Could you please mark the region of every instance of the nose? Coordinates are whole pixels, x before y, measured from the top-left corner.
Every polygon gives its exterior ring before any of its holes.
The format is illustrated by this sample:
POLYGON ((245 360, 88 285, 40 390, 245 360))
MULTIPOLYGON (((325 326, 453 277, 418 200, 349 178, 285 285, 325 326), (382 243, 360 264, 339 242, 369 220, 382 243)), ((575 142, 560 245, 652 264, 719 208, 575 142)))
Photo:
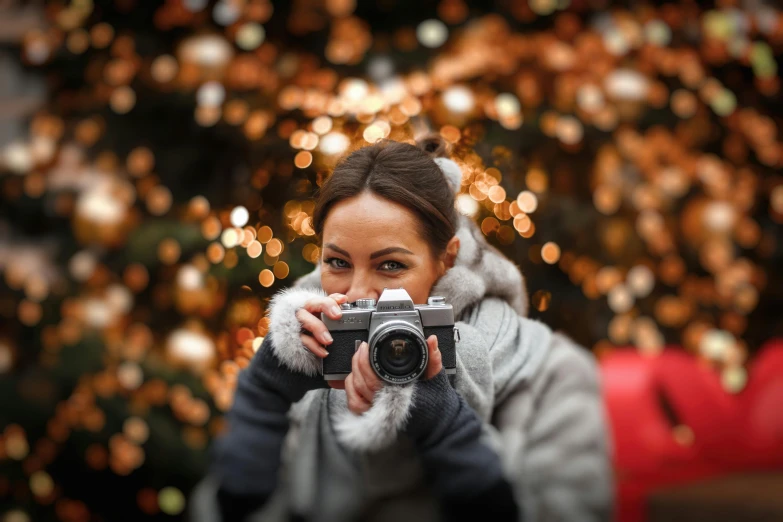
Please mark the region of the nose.
POLYGON ((380 295, 380 294, 366 278, 354 278, 347 294, 348 302, 354 302, 358 299, 367 298, 371 298, 377 301, 380 295))

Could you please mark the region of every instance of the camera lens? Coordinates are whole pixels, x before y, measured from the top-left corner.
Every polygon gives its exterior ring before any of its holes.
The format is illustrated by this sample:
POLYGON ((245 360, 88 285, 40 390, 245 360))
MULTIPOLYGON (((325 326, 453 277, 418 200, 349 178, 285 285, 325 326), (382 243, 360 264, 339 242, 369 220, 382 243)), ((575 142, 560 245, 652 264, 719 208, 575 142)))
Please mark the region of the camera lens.
POLYGON ((411 381, 419 377, 426 367, 427 359, 426 342, 412 332, 399 328, 394 328, 385 332, 376 339, 371 350, 371 361, 376 371, 381 378, 389 382, 398 383, 403 383, 411 381))
POLYGON ((379 364, 387 371, 394 376, 401 377, 406 375, 417 366, 420 356, 410 340, 405 336, 388 338, 379 348, 379 364))

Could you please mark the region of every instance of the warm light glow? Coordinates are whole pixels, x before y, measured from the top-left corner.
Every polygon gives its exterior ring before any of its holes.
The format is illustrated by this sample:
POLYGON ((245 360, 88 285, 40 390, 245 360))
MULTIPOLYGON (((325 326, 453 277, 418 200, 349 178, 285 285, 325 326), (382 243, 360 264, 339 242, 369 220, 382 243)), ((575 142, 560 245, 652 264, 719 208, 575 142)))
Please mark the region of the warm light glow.
POLYGON ((235 227, 243 227, 248 222, 249 216, 249 212, 245 207, 241 206, 236 206, 232 211, 230 217, 231 224, 235 227))
POLYGON ((475 103, 473 94, 467 87, 461 86, 454 86, 446 90, 443 94, 443 102, 447 109, 458 114, 470 112, 473 108, 475 103))
POLYGON ((434 19, 430 19, 419 24, 416 31, 417 37, 422 46, 433 48, 437 48, 444 44, 448 37, 448 30, 445 24, 439 20, 434 19))

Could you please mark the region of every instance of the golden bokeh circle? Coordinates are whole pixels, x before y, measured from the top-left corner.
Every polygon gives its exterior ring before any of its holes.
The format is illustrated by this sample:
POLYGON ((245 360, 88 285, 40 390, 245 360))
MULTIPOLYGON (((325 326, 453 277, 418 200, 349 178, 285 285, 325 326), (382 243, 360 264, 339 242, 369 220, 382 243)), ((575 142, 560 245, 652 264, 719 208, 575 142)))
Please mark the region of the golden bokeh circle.
POLYGON ((269 256, 273 257, 277 257, 282 253, 283 247, 282 240, 275 238, 268 242, 267 247, 267 252, 269 256))
POLYGON ((541 256, 545 263, 552 265, 557 263, 560 258, 560 247, 556 243, 552 242, 546 242, 541 249, 541 256))
POLYGON ((274 282, 275 277, 272 271, 268 269, 265 269, 260 272, 259 277, 259 281, 262 286, 267 287, 271 287, 274 282))
POLYGON ((273 272, 274 276, 278 279, 283 279, 287 277, 289 273, 289 268, 288 264, 282 261, 278 261, 273 268, 273 272))
POLYGON ((301 151, 296 154, 294 161, 295 167, 302 169, 309 167, 312 163, 313 157, 312 153, 308 151, 301 151))

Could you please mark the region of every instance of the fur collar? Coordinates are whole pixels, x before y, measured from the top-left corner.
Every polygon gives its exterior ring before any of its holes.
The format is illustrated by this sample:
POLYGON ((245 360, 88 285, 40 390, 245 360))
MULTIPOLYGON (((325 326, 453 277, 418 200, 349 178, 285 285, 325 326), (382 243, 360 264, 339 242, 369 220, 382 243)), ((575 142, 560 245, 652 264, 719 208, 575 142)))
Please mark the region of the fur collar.
MULTIPOLYGON (((465 216, 461 216, 457 235, 460 239, 460 249, 454 265, 434 286, 431 295, 443 296, 454 308, 455 318, 459 318, 469 308, 488 296, 502 298, 521 316, 526 316, 528 299, 524 280, 517 266, 487 242, 475 223, 465 216)), ((416 382, 407 385, 383 387, 376 395, 371 409, 362 415, 355 415, 348 410, 337 412, 333 419, 334 428, 340 442, 347 447, 359 451, 374 451, 390 445, 404 426, 412 403, 415 399, 416 382)), ((326 295, 320 285, 320 264, 311 272, 297 279, 291 287, 276 294, 269 304, 270 332, 273 336, 273 349, 280 360, 292 370, 312 375, 320 374, 320 361, 303 347, 299 338, 300 326, 295 317, 295 311, 314 295, 326 295)))

